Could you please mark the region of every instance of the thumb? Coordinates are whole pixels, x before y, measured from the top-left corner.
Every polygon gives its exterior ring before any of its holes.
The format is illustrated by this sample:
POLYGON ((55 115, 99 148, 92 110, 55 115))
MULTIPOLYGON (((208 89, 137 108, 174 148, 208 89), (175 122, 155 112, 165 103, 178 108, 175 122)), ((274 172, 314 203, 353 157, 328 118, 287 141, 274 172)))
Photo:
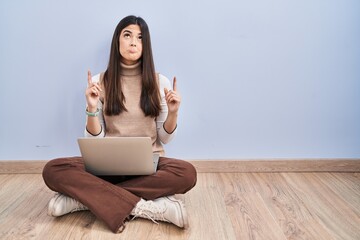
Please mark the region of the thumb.
POLYGON ((164 88, 164 90, 165 96, 168 92, 168 89, 166 88, 164 88))

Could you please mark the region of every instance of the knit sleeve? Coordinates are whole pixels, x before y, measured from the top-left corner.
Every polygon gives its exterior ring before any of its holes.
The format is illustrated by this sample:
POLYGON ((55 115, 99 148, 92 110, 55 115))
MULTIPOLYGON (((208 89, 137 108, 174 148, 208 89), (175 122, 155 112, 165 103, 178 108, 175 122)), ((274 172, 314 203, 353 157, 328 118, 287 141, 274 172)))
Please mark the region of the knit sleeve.
MULTIPOLYGON (((99 114, 98 116, 101 127, 101 131, 99 134, 95 135, 91 134, 86 128, 86 126, 84 132, 84 136, 87 137, 94 137, 101 138, 105 136, 105 127, 103 113, 103 105, 101 101, 99 101, 97 107, 99 110, 99 114)), ((93 75, 92 80, 94 82, 99 82, 100 80, 100 74, 98 74, 94 76, 93 75)), ((87 122, 86 124, 85 126, 87 125, 87 122)))
POLYGON ((165 98, 164 88, 166 88, 170 90, 172 87, 169 80, 164 76, 160 74, 159 75, 159 83, 161 99, 161 110, 159 115, 156 119, 157 133, 158 137, 162 143, 166 144, 172 140, 176 134, 177 130, 177 127, 173 132, 169 133, 164 129, 164 123, 167 117, 168 113, 168 109, 167 104, 165 98))

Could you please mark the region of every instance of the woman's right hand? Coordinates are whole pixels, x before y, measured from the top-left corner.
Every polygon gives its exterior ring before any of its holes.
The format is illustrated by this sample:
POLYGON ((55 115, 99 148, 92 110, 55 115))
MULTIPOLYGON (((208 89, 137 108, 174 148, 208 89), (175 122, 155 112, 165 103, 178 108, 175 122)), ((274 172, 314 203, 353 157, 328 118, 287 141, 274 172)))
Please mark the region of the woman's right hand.
POLYGON ((92 80, 92 76, 90 70, 88 70, 88 85, 85 94, 87 103, 88 111, 91 112, 95 112, 97 109, 97 105, 100 98, 100 93, 102 90, 98 83, 93 83, 92 80))

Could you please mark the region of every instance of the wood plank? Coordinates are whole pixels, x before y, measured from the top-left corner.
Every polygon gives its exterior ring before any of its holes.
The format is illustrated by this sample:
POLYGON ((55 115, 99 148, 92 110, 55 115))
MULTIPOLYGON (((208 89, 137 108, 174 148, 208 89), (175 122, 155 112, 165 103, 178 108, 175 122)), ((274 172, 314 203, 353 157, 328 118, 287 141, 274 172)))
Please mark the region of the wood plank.
POLYGON ((332 177, 333 176, 344 185, 353 190, 355 194, 359 195, 360 193, 360 173, 331 173, 332 177))
POLYGON ((187 194, 177 196, 183 198, 189 215, 190 229, 182 230, 171 224, 163 223, 155 224, 148 220, 136 219, 128 223, 123 233, 114 235, 104 224, 88 211, 78 212, 55 218, 47 215, 47 204, 54 193, 46 187, 40 174, 22 174, 0 175, 0 239, 173 239, 261 239, 321 239, 360 239, 359 199, 360 191, 360 174, 356 173, 198 173, 198 185, 187 194))
POLYGON ((22 160, 6 161, 2 160, 1 162, 0 160, 0 174, 37 174, 42 173, 42 170, 45 165, 48 161, 40 160, 22 160))
POLYGON ((233 240, 237 239, 231 224, 231 221, 227 213, 224 200, 220 190, 218 187, 204 187, 196 186, 193 190, 188 193, 186 199, 186 206, 188 207, 189 211, 191 231, 187 239, 191 239, 195 240, 202 239, 226 239, 233 240))
POLYGON ((287 183, 283 176, 277 173, 254 173, 249 175, 255 187, 259 192, 263 199, 267 207, 288 239, 308 239, 329 240, 333 239, 326 229, 313 218, 312 214, 299 196, 299 193, 293 190, 287 183))
POLYGON ((195 239, 193 240, 202 239, 236 239, 234 231, 233 231, 230 219, 226 211, 225 205, 225 201, 221 193, 216 173, 202 173, 197 175, 197 183, 194 189, 193 189, 188 193, 184 195, 184 200, 186 207, 188 210, 190 226, 190 231, 186 239, 195 239))
POLYGON ((271 239, 283 240, 287 239, 269 211, 260 195, 252 185, 246 174, 236 173, 238 174, 230 173, 222 173, 220 178, 222 193, 224 195, 227 212, 231 219, 234 230, 236 235, 236 239, 261 239, 266 240, 271 239))
MULTIPOLYGON (((207 173, 212 172, 216 173, 225 172, 360 172, 360 159, 288 159, 278 160, 274 159, 260 160, 223 160, 220 159, 216 160, 187 160, 193 164, 199 173, 207 173)), ((0 174, 25 174, 42 173, 42 170, 47 161, 40 161, 42 160, 35 161, 31 160, 27 161, 23 160, 24 161, 0 161, 0 174)))
POLYGON ((313 215, 315 220, 324 226, 334 239, 345 240, 360 239, 360 218, 352 210, 346 202, 335 193, 318 181, 314 173, 281 173, 286 179, 290 186, 297 191, 302 193, 300 196, 313 215))
POLYGON ((0 190, 0 196, 6 196, 9 200, 0 199, 1 203, 0 226, 2 226, 0 233, 0 239, 27 239, 32 237, 40 226, 48 224, 45 220, 46 208, 49 194, 45 194, 45 191, 49 193, 51 192, 45 188, 45 185, 41 184, 42 180, 39 175, 22 175, 14 176, 15 178, 13 182, 0 190))
POLYGON ((337 196, 347 203, 347 204, 358 217, 360 220, 360 179, 356 181, 352 182, 354 184, 345 183, 340 180, 345 178, 337 176, 340 174, 345 175, 342 173, 322 173, 320 174, 314 175, 314 178, 316 178, 325 185, 323 186, 329 189, 328 190, 328 191, 332 191, 337 196))

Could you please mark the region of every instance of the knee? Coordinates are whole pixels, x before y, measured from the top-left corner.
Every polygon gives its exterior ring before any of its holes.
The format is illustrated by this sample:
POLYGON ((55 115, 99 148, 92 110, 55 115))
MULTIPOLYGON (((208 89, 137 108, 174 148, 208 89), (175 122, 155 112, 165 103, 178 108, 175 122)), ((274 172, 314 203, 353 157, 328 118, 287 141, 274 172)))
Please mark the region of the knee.
POLYGON ((71 159, 67 158, 57 158, 59 159, 50 160, 44 167, 42 172, 42 176, 45 183, 49 188, 54 190, 59 182, 60 179, 64 179, 65 174, 64 171, 72 167, 73 164, 71 159))
POLYGON ((52 185, 53 182, 56 182, 57 172, 57 170, 61 164, 60 163, 64 160, 59 158, 60 159, 49 160, 51 161, 47 162, 43 169, 42 174, 43 179, 45 183, 49 188, 53 188, 52 185))
POLYGON ((196 184, 197 180, 197 172, 194 166, 190 163, 186 161, 182 161, 183 172, 183 176, 181 180, 186 188, 186 191, 188 191, 193 188, 196 184))

